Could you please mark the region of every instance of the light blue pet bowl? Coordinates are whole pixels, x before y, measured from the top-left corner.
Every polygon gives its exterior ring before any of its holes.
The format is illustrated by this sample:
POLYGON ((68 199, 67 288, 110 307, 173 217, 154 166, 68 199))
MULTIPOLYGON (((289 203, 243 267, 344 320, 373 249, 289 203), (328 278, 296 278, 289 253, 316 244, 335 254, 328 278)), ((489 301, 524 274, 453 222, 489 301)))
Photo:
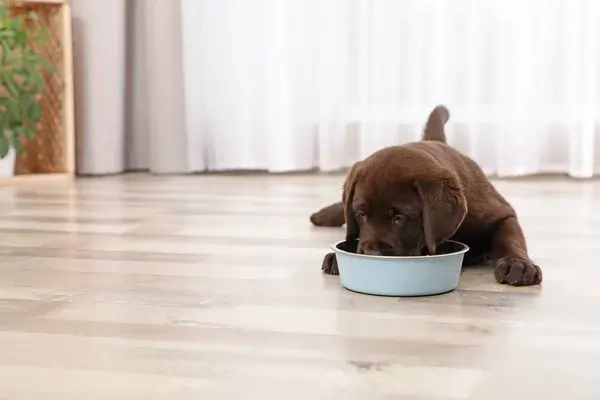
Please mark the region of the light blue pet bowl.
POLYGON ((467 245, 454 241, 446 241, 439 246, 435 255, 399 257, 391 256, 375 256, 356 253, 357 241, 341 241, 331 246, 336 255, 341 284, 349 290, 366 294, 386 296, 419 296, 440 294, 452 291, 458 286, 464 255, 469 249, 467 245))

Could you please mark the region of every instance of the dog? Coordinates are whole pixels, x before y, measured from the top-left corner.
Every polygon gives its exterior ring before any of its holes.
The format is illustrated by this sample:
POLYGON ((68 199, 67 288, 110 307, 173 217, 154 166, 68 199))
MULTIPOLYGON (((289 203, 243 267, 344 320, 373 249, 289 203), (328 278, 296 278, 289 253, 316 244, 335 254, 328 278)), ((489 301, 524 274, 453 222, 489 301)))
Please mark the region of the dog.
MULTIPOLYGON (((542 270, 529 257, 525 238, 516 213, 507 200, 497 191, 478 165, 470 158, 447 144, 444 127, 451 116, 446 106, 438 105, 430 114, 420 141, 383 148, 353 165, 347 175, 342 188, 342 201, 328 206, 311 215, 310 221, 317 226, 346 226, 346 241, 358 240, 357 252, 361 254, 392 256, 412 256, 436 253, 436 248, 443 242, 450 239, 467 244, 470 249, 465 256, 464 265, 476 265, 491 260, 494 264, 494 274, 497 282, 514 286, 536 285, 542 283, 542 270)), ((339 275, 335 253, 328 253, 323 260, 322 269, 325 274, 339 275)))

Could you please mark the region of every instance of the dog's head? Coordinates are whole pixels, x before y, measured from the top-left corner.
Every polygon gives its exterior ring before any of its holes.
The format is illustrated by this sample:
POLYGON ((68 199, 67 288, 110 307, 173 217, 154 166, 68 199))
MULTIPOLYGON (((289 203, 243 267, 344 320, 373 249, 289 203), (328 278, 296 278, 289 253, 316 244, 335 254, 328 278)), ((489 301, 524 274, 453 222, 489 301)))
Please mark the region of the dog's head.
POLYGON ((342 198, 345 210, 346 232, 346 240, 358 240, 358 252, 363 254, 397 256, 409 256, 422 255, 425 249, 431 254, 435 254, 437 245, 452 236, 461 224, 467 212, 466 200, 460 182, 452 170, 441 166, 427 153, 403 145, 380 150, 364 160, 355 164, 350 171, 344 184, 342 198))

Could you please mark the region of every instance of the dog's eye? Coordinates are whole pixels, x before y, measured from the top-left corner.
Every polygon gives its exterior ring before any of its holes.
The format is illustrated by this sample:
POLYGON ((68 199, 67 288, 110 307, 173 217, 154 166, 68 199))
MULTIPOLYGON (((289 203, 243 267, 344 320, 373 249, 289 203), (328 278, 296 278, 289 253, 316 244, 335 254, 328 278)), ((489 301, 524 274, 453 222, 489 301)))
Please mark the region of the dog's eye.
POLYGON ((405 217, 402 215, 397 215, 399 214, 392 216, 392 222, 396 224, 401 223, 405 220, 405 217))
POLYGON ((366 218, 367 215, 366 214, 364 211, 357 211, 355 214, 357 218, 362 219, 366 218))

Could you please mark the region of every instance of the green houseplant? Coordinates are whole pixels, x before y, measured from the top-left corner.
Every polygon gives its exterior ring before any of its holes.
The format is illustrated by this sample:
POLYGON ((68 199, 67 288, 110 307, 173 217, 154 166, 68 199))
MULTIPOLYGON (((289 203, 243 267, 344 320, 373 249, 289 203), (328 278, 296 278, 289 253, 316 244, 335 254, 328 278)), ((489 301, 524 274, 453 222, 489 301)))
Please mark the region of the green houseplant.
POLYGON ((26 15, 13 15, 9 6, 5 1, 0 0, 0 176, 10 176, 14 175, 15 154, 21 152, 24 141, 33 139, 35 135, 35 129, 41 118, 41 95, 45 86, 44 78, 42 72, 49 69, 49 65, 45 57, 38 50, 47 38, 47 30, 35 13, 31 12, 26 15))

